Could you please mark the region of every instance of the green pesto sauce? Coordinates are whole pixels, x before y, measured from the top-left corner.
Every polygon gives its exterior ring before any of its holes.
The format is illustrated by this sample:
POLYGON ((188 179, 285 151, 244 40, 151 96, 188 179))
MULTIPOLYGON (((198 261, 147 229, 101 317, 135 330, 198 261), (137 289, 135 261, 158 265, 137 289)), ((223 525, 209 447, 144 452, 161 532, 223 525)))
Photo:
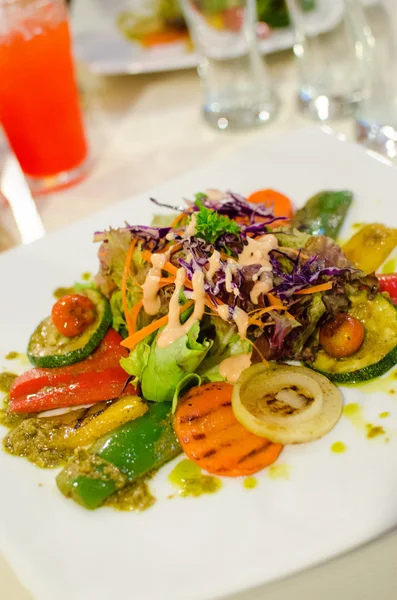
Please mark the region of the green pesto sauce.
POLYGON ((25 415, 14 413, 10 413, 8 409, 9 398, 5 397, 3 400, 3 405, 4 407, 0 409, 0 425, 1 425, 7 428, 11 428, 11 429, 16 427, 25 419, 25 415))
POLYGON ((345 406, 343 410, 343 414, 352 424, 361 427, 367 425, 363 419, 362 414, 362 407, 357 403, 350 403, 345 406))
POLYGON ((104 505, 109 506, 121 511, 139 511, 141 512, 151 507, 156 501, 149 488, 148 484, 148 480, 152 477, 154 473, 152 473, 126 485, 107 499, 104 505))
POLYGON ((378 417, 384 419, 382 418, 386 418, 390 416, 390 413, 387 411, 383 411, 385 412, 381 412, 378 416, 378 417))
POLYGON ((66 442, 76 425, 83 426, 88 423, 95 413, 103 407, 103 402, 89 409, 82 408, 59 416, 40 418, 36 414, 12 413, 8 411, 8 397, 4 401, 4 408, 0 412, 0 424, 10 429, 2 443, 4 450, 13 455, 25 458, 37 466, 44 468, 52 468, 64 465, 73 453, 73 447, 66 442))
POLYGON ((386 432, 382 426, 374 425, 365 421, 362 414, 362 408, 359 404, 355 403, 350 403, 345 406, 343 411, 343 415, 355 426, 362 432, 364 433, 368 439, 372 439, 379 436, 384 435, 386 432))
POLYGON ((84 281, 88 281, 90 280, 92 275, 91 274, 90 272, 84 272, 81 276, 82 280, 84 281))
POLYGON ((370 439, 374 438, 380 435, 384 435, 385 431, 383 427, 381 426, 376 426, 369 424, 366 426, 367 430, 367 438, 370 439))
POLYGON ((8 394, 15 379, 16 379, 17 375, 13 373, 5 371, 5 372, 0 373, 0 392, 7 394, 8 394))
POLYGON ((288 480, 290 476, 290 469, 288 465, 286 464, 276 464, 270 466, 267 471, 268 475, 271 479, 283 479, 288 480))
POLYGON ((352 225, 352 229, 356 232, 358 231, 356 230, 362 229, 365 224, 366 223, 361 223, 357 222, 352 225))
POLYGON ((249 489, 253 489, 257 487, 258 483, 257 479, 254 477, 246 477, 244 480, 243 484, 244 488, 249 489))
POLYGON ((211 494, 216 492, 221 488, 222 484, 220 480, 216 477, 202 474, 200 467, 188 459, 184 459, 176 465, 176 466, 169 475, 169 480, 171 484, 178 488, 178 494, 185 497, 188 496, 192 496, 197 497, 206 494, 211 494))
POLYGON ((64 465, 73 453, 73 449, 66 447, 64 443, 65 435, 65 427, 60 419, 42 418, 26 415, 15 415, 5 410, 0 413, 0 422, 11 429, 11 430, 2 441, 4 450, 13 455, 25 458, 37 466, 43 468, 54 468, 64 465))
POLYGON ((19 358, 19 353, 15 351, 11 351, 5 356, 6 360, 13 360, 19 358))
POLYGON ((340 441, 336 441, 338 442, 334 442, 331 446, 331 451, 334 453, 339 454, 343 453, 347 450, 347 446, 342 442, 340 441))
POLYGON ((67 295, 72 294, 76 291, 75 290, 74 287, 60 287, 56 289, 55 289, 53 293, 53 296, 57 299, 59 299, 67 295))
POLYGON ((355 383, 353 384, 342 384, 346 387, 360 388, 360 392, 364 393, 371 394, 379 392, 386 393, 392 395, 396 393, 395 389, 397 385, 397 370, 394 370, 387 374, 387 375, 373 380, 355 383))
POLYGON ((396 271, 397 263, 397 259, 395 258, 389 260, 383 265, 382 269, 382 273, 385 274, 395 273, 396 271))

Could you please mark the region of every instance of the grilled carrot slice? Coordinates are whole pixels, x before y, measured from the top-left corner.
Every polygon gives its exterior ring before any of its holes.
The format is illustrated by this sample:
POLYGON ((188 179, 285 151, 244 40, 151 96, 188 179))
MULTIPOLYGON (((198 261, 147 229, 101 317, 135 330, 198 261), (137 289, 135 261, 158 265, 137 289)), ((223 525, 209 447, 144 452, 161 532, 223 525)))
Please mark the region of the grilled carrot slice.
POLYGON ((174 428, 182 448, 188 457, 202 468, 213 474, 233 477, 251 475, 273 463, 279 455, 282 449, 282 445, 272 443, 262 437, 257 436, 247 431, 235 418, 232 410, 231 401, 233 386, 224 382, 218 383, 209 383, 191 389, 180 401, 175 415, 174 428))

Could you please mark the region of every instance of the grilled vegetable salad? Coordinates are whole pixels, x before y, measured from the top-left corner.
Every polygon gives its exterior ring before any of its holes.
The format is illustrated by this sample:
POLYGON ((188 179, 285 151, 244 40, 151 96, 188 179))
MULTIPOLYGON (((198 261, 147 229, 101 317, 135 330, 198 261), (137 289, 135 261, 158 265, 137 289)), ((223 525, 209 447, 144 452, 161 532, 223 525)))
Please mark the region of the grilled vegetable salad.
POLYGON ((129 226, 95 233, 94 239, 99 245, 99 271, 94 282, 67 291, 55 304, 51 313, 31 335, 27 355, 35 367, 12 380, 0 421, 11 429, 3 442, 6 450, 44 467, 64 466, 56 481, 61 492, 90 510, 109 502, 124 491, 141 498, 140 481, 182 452, 204 470, 216 476, 235 477, 251 475, 275 462, 286 444, 308 443, 327 434, 336 424, 342 412, 342 396, 335 384, 362 381, 380 376, 397 363, 397 274, 377 277, 374 273, 397 244, 396 231, 379 224, 367 224, 346 243, 346 253, 335 240, 354 197, 348 190, 328 190, 317 193, 296 213, 289 198, 274 190, 258 190, 247 198, 235 193, 210 190, 177 207, 151 201, 175 212, 156 216, 152 226, 129 226))
MULTIPOLYGON (((154 11, 144 13, 131 10, 127 10, 120 13, 117 19, 117 27, 126 39, 141 43, 144 47, 148 48, 166 44, 180 42, 187 39, 187 26, 178 0, 159 0, 154 11)), ((224 0, 192 0, 192 10, 201 11, 206 16, 209 26, 219 30, 239 31, 244 21, 243 13, 246 3, 240 0, 236 0, 233 7, 224 0)), ((269 28, 274 29, 291 26, 290 16, 285 0, 257 0, 257 16, 259 21, 267 24, 269 28)), ((316 0, 301 0, 302 9, 310 12, 316 8, 316 0)))

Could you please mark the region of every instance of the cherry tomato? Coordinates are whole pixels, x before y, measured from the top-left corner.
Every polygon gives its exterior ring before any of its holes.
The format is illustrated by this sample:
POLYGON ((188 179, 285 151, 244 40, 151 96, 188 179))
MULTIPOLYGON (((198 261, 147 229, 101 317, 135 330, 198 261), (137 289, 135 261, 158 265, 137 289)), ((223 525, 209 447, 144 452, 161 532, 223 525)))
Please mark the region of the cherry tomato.
POLYGON ((393 273, 394 274, 379 275, 377 276, 379 281, 381 291, 389 293, 391 299, 397 304, 397 274, 393 273))
POLYGON ((347 314, 341 313, 321 327, 319 339, 321 345, 327 354, 334 358, 343 358, 351 355, 358 351, 363 342, 365 333, 363 325, 359 320, 352 316, 347 314))
POLYGON ((82 334, 91 323, 95 320, 96 314, 96 309, 94 303, 86 296, 79 294, 71 294, 63 297, 53 306, 51 317, 54 325, 61 334, 67 337, 73 337, 82 334))

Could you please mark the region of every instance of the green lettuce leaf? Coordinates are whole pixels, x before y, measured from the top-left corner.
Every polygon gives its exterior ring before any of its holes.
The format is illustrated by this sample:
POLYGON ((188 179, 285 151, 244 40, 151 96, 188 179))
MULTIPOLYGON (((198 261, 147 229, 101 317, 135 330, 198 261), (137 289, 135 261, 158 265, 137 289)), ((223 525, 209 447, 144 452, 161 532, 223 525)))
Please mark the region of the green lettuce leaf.
POLYGON ((210 381, 224 381, 224 377, 219 374, 219 364, 227 358, 241 354, 248 354, 250 351, 250 345, 248 341, 241 339, 237 332, 236 328, 219 318, 211 318, 208 325, 208 332, 206 329, 205 334, 213 340, 213 344, 205 358, 199 366, 196 372, 203 379, 210 381))
POLYGON ((120 289, 112 294, 110 301, 110 303, 113 319, 112 327, 121 334, 123 338, 127 337, 128 333, 122 302, 122 294, 120 289))
MULTIPOLYGON (((100 291, 109 298, 113 290, 121 289, 124 269, 128 250, 131 243, 131 237, 130 232, 122 229, 110 229, 106 234, 105 241, 102 243, 98 252, 98 256, 100 263, 100 269, 95 279, 97 285, 100 291)), ((130 267, 130 271, 134 274, 138 284, 142 284, 151 265, 143 259, 141 248, 141 244, 137 244, 132 256, 130 267)), ((127 285, 127 295, 132 289, 137 287, 131 278, 128 278, 127 285)))
POLYGON ((152 334, 152 335, 139 342, 127 358, 123 358, 119 361, 121 366, 129 375, 134 376, 133 385, 137 385, 141 379, 148 362, 151 349, 151 345, 156 334, 152 334))
MULTIPOLYGON (((166 348, 159 348, 156 342, 157 338, 154 334, 138 343, 128 358, 121 359, 120 364, 127 373, 135 377, 134 384, 141 383, 142 393, 145 399, 158 402, 165 401, 172 401, 176 403, 182 389, 186 389, 187 383, 193 378, 187 376, 194 373, 209 351, 213 342, 207 338, 202 342, 198 341, 200 330, 200 324, 198 321, 185 335, 166 348)), ((200 378, 196 376, 196 382, 200 378)))
POLYGON ((169 227, 175 219, 175 214, 165 214, 167 215, 159 214, 155 214, 152 219, 151 226, 156 227, 169 227))
POLYGON ((305 247, 305 245, 310 238, 310 235, 295 228, 291 230, 290 228, 284 227, 280 227, 272 232, 276 237, 278 241, 279 246, 284 247, 295 249, 299 249, 305 247))
POLYGON ((195 373, 191 373, 186 375, 178 384, 175 390, 172 402, 172 414, 174 414, 176 410, 178 401, 181 394, 186 392, 188 387, 189 388, 195 384, 200 387, 202 381, 201 377, 195 373))
POLYGON ((212 340, 206 339, 202 342, 198 341, 201 323, 197 322, 188 333, 165 348, 160 348, 154 339, 151 345, 147 362, 141 373, 140 379, 143 396, 147 400, 159 402, 164 401, 172 401, 178 384, 189 374, 196 372, 199 365, 204 359, 212 345, 212 340))
POLYGON ((311 294, 311 301, 307 311, 306 321, 303 328, 303 332, 299 335, 292 345, 291 352, 292 356, 299 357, 302 353, 304 348, 311 337, 316 331, 319 321, 326 311, 326 308, 323 301, 321 293, 311 294))

